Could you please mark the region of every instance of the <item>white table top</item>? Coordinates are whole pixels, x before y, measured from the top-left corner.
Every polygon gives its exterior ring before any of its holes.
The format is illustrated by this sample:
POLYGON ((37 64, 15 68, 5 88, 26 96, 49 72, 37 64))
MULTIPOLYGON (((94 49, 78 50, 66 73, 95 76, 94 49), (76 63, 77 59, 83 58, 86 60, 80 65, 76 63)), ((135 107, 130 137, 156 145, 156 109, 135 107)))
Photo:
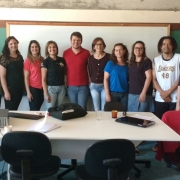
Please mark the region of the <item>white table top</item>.
MULTIPOLYGON (((138 141, 146 140, 147 141, 180 141, 180 136, 160 120, 153 114, 146 112, 142 112, 132 113, 128 112, 127 115, 131 116, 137 114, 152 117, 154 118, 152 120, 156 122, 155 125, 151 126, 147 128, 144 128, 128 125, 115 122, 115 119, 111 118, 111 112, 102 112, 102 117, 100 121, 96 120, 96 114, 94 111, 90 111, 85 117, 68 120, 64 121, 56 119, 50 116, 47 119, 48 122, 52 122, 56 124, 60 124, 61 127, 52 131, 45 133, 51 140, 95 140, 112 139, 116 139, 116 138, 133 140, 138 141)), ((13 126, 13 131, 25 130, 32 125, 38 121, 13 118, 9 117, 9 124, 13 126)), ((122 117, 122 112, 118 112, 118 117, 122 117)), ((34 113, 29 111, 28 113, 34 113)), ((25 113, 24 111, 21 113, 25 113)), ((44 113, 46 112, 41 112, 44 113)))

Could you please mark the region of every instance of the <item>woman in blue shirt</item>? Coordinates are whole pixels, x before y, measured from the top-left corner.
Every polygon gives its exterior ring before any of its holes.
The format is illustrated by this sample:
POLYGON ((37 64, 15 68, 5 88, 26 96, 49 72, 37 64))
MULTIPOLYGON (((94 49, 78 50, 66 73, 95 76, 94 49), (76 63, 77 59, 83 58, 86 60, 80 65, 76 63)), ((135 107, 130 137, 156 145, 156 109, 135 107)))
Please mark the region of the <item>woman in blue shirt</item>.
POLYGON ((115 43, 111 56, 111 61, 108 62, 105 67, 104 72, 104 85, 106 96, 106 100, 107 102, 112 101, 119 101, 124 106, 125 110, 127 110, 128 94, 128 87, 129 89, 128 82, 128 62, 127 64, 129 54, 127 48, 124 44, 120 43, 116 44, 115 43))

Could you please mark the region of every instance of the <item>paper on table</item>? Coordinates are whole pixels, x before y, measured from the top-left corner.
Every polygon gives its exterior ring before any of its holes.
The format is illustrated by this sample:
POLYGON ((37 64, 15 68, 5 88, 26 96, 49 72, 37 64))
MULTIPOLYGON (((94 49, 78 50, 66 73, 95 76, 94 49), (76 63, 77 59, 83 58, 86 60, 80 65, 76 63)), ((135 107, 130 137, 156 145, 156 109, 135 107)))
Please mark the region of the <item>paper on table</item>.
POLYGON ((151 120, 152 118, 153 117, 139 115, 137 114, 133 115, 132 117, 141 119, 146 120, 151 120))
POLYGON ((44 119, 41 121, 36 123, 28 128, 28 131, 36 131, 45 133, 51 131, 60 127, 61 126, 53 123, 48 123, 46 122, 47 116, 47 111, 46 111, 44 119))

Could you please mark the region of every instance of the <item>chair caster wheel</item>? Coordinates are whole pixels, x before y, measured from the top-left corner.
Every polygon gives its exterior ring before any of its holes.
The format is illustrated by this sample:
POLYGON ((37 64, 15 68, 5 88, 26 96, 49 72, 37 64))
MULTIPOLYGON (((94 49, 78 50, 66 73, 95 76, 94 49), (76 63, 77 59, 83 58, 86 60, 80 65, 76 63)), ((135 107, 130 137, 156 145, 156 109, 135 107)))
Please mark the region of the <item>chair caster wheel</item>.
POLYGON ((139 178, 141 175, 140 173, 135 173, 135 177, 139 178))

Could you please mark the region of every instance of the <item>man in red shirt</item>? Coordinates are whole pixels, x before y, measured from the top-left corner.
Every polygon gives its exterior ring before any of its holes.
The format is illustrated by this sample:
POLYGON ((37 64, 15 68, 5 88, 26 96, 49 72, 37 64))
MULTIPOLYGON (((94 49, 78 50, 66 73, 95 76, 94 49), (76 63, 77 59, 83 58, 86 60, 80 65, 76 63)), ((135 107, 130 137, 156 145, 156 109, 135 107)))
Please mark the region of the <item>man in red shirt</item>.
POLYGON ((87 59, 88 59, 90 55, 89 51, 81 47, 82 41, 82 34, 79 32, 73 32, 70 37, 71 47, 68 49, 64 51, 63 56, 66 62, 67 68, 67 85, 68 87, 67 92, 71 103, 74 103, 79 104, 85 111, 87 108, 87 104, 89 93, 89 81, 87 67, 87 59))

